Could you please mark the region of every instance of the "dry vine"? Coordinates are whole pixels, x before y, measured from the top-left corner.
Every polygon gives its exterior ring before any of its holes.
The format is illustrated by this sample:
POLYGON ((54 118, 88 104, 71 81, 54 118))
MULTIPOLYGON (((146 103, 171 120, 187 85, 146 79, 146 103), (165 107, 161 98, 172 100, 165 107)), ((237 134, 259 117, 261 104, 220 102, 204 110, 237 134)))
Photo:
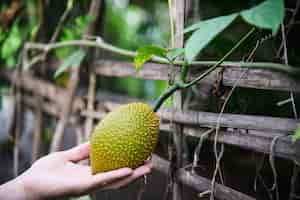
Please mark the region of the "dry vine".
MULTIPOLYGON (((228 105, 229 100, 238 84, 238 83, 243 77, 247 72, 249 70, 245 70, 236 81, 226 98, 223 104, 218 118, 217 123, 215 130, 214 143, 214 149, 216 164, 212 180, 211 187, 210 192, 211 190, 210 200, 212 200, 214 199, 215 183, 216 177, 219 171, 220 180, 223 185, 224 183, 222 176, 223 177, 221 173, 220 164, 224 151, 224 147, 222 144, 220 153, 218 153, 217 146, 218 136, 220 128, 220 123, 223 112, 224 113, 227 103, 228 105)), ((265 41, 265 38, 262 39, 257 41, 255 46, 251 51, 247 59, 247 63, 248 62, 252 59, 260 44, 264 41, 265 41)))
MULTIPOLYGON (((281 28, 282 42, 280 47, 278 51, 279 53, 279 55, 283 46, 283 50, 284 48, 283 55, 285 64, 288 64, 288 59, 287 40, 287 36, 289 33, 293 25, 297 14, 300 7, 300 0, 297 0, 295 10, 294 8, 293 14, 287 26, 288 28, 286 32, 285 33, 285 28, 284 24, 281 24, 281 28)), ((297 163, 297 162, 294 161, 294 166, 293 173, 291 179, 290 188, 290 192, 289 199, 291 200, 296 196, 295 193, 295 188, 297 177, 299 173, 299 167, 297 163)), ((298 116, 295 102, 294 98, 294 94, 291 90, 290 95, 290 101, 291 103, 294 116, 295 119, 298 119, 298 116)), ((276 194, 278 193, 277 191, 276 194)))

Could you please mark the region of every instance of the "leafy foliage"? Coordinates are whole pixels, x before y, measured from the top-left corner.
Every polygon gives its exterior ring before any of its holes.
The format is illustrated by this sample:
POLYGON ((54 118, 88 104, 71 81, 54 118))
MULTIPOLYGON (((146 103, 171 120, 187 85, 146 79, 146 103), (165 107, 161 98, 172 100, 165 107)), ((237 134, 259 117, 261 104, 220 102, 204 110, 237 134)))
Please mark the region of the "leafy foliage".
POLYGON ((187 32, 195 30, 195 31, 189 38, 186 43, 185 48, 185 57, 188 63, 192 62, 194 59, 199 53, 205 47, 221 32, 232 23, 235 18, 239 15, 235 13, 234 14, 226 16, 219 17, 204 21, 202 21, 186 29, 185 32, 187 32))
POLYGON ((21 34, 18 21, 16 21, 13 25, 7 36, 4 40, 2 44, 1 53, 1 57, 5 62, 5 64, 9 67, 11 67, 15 65, 16 63, 16 59, 15 59, 17 51, 18 51, 22 44, 22 34, 21 34))
POLYGON ((33 41, 36 36, 38 31, 39 24, 38 11, 37 7, 38 3, 33 0, 26 1, 16 1, 15 7, 9 5, 14 3, 11 1, 4 1, 0 6, 0 10, 4 13, 3 17, 0 21, 0 54, 1 60, 5 65, 7 67, 12 68, 16 65, 18 57, 19 52, 22 47, 25 40, 33 41), (9 17, 10 15, 15 17, 9 17), (18 11, 20 8, 21 12, 18 11))
POLYGON ((282 0, 267 0, 255 7, 241 12, 241 15, 244 20, 249 23, 260 28, 268 29, 272 30, 272 34, 275 35, 284 17, 284 1, 282 0))
MULTIPOLYGON (((67 26, 62 29, 62 32, 59 37, 59 41, 63 41, 80 39, 84 33, 84 31, 86 28, 91 19, 91 16, 85 15, 81 15, 83 16, 79 16, 69 22, 67 26)), ((71 55, 74 50, 75 49, 68 47, 66 47, 64 48, 56 49, 55 54, 58 58, 64 58, 70 55, 71 55)))
MULTIPOLYGON (((184 52, 185 60, 190 64, 202 50, 235 20, 239 15, 247 22, 252 25, 256 26, 260 28, 269 29, 272 31, 273 35, 275 35, 277 31, 279 26, 282 22, 284 17, 284 4, 283 0, 265 0, 265 1, 252 8, 238 12, 228 15, 214 18, 199 22, 185 29, 184 33, 193 32, 187 40, 185 45, 184 52)), ((140 57, 135 59, 136 67, 138 70, 142 64, 150 59, 152 55, 138 53, 137 57, 140 57)), ((166 56, 171 61, 179 55, 180 55, 182 50, 173 50, 166 56)))
POLYGON ((128 4, 128 1, 114 0, 106 0, 106 6, 104 26, 104 36, 105 40, 109 41, 114 44, 121 47, 129 49, 136 49, 141 46, 149 44, 164 45, 168 39, 169 35, 168 29, 169 25, 168 17, 167 6, 165 2, 160 2, 156 0, 151 2, 152 7, 151 11, 146 12, 149 7, 145 8, 135 4, 128 4), (129 5, 122 5, 127 4, 129 5))
POLYGON ((275 36, 279 26, 282 22, 284 17, 284 5, 283 0, 266 0, 260 4, 255 7, 239 12, 234 13, 230 15, 218 17, 200 22, 193 25, 185 29, 185 33, 189 32, 194 31, 187 41, 185 49, 185 58, 188 63, 192 62, 197 55, 215 38, 237 18, 237 16, 241 16, 245 21, 251 24, 260 28, 270 29, 275 36))
POLYGON ((55 73, 54 76, 56 79, 59 76, 69 68, 71 67, 75 67, 74 68, 79 66, 83 60, 86 54, 82 49, 78 49, 80 50, 77 50, 67 57, 63 62, 58 68, 55 73))
POLYGON ((136 57, 134 58, 134 62, 136 70, 139 71, 144 63, 148 61, 154 56, 166 57, 167 51, 166 49, 156 46, 145 46, 138 49, 136 57))

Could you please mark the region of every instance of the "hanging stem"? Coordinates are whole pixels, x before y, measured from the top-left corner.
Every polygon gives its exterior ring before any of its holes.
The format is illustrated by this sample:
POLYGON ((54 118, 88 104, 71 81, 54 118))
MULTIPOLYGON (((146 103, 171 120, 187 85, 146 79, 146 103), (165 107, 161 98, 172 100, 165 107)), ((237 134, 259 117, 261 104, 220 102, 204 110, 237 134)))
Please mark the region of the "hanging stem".
POLYGON ((186 89, 194 85, 204 78, 213 71, 223 62, 247 39, 255 30, 255 28, 252 28, 236 45, 229 51, 217 62, 215 64, 202 74, 193 80, 191 82, 187 83, 182 82, 182 80, 175 82, 173 86, 169 87, 158 99, 155 103, 153 108, 155 112, 160 108, 164 101, 170 97, 175 91, 182 89, 186 89))
POLYGON ((171 42, 171 46, 173 47, 175 42, 174 33, 174 23, 172 9, 172 0, 168 0, 168 6, 169 14, 170 26, 171 42))

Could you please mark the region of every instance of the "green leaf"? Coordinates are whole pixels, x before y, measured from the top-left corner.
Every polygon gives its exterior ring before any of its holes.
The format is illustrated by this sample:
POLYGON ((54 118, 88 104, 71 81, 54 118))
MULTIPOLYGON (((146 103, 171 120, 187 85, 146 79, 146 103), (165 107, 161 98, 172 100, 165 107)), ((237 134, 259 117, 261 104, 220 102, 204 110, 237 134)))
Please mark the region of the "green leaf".
POLYGON ((272 34, 275 35, 280 25, 283 21, 284 17, 284 1, 282 0, 267 0, 252 8, 241 12, 241 17, 247 22, 251 24, 260 28, 268 29, 272 29, 272 34))
POLYGON ((4 31, 2 26, 0 26, 0 43, 5 37, 5 31, 4 31))
MULTIPOLYGON (((78 16, 70 21, 67 25, 63 28, 59 38, 59 41, 76 40, 82 38, 83 35, 89 23, 94 17, 93 17, 89 15, 81 15, 83 16, 78 16)), ((58 58, 64 58, 74 51, 73 50, 71 47, 65 47, 57 49, 56 49, 54 53, 58 58)))
POLYGON ((204 21, 202 21, 186 29, 185 32, 190 32, 188 31, 196 30, 189 38, 186 43, 185 50, 185 57, 188 63, 192 62, 193 60, 200 52, 202 50, 221 32, 227 27, 234 21, 238 15, 239 14, 236 13, 229 15, 215 18, 204 21))
POLYGON ((56 78, 64 72, 70 67, 78 67, 80 65, 84 58, 86 54, 86 52, 81 49, 78 50, 74 52, 65 59, 63 63, 59 66, 54 75, 54 78, 56 78))
POLYGON ((170 60, 172 61, 176 59, 176 58, 184 53, 184 48, 175 48, 171 49, 167 52, 166 57, 170 60))
POLYGON ((294 142, 298 139, 300 138, 300 124, 298 124, 298 127, 296 131, 292 137, 292 142, 294 142))
POLYGON ((7 37, 3 42, 3 44, 1 50, 1 56, 3 59, 7 59, 15 54, 21 46, 22 44, 22 36, 18 26, 18 25, 17 21, 13 26, 7 37))
POLYGON ((201 21, 190 26, 184 29, 184 33, 186 33, 197 30, 197 29, 202 28, 208 26, 208 24, 213 24, 217 23, 218 24, 223 21, 223 22, 230 21, 230 23, 236 18, 238 14, 236 13, 234 13, 230 15, 217 17, 210 19, 202 21, 201 21))
POLYGON ((15 56, 11 55, 13 56, 11 56, 7 58, 6 59, 5 61, 7 66, 6 67, 10 69, 13 69, 15 66, 17 62, 17 58, 16 60, 15 56))
POLYGON ((156 46, 152 46, 148 45, 150 46, 145 46, 140 48, 137 50, 137 54, 134 59, 134 62, 136 70, 139 71, 144 63, 148 61, 154 56, 166 57, 167 51, 165 48, 163 48, 156 46))
POLYGON ((93 20, 94 17, 93 17, 89 15, 84 15, 82 16, 78 16, 75 20, 76 27, 79 31, 77 32, 80 32, 85 31, 81 29, 85 29, 88 25, 91 20, 93 20))

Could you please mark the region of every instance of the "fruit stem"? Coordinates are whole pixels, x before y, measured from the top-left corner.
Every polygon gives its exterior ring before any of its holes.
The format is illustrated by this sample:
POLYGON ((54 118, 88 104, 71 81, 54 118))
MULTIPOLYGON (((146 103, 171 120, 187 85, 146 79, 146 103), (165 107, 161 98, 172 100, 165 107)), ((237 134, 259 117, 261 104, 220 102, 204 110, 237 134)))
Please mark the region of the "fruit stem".
POLYGON ((168 99, 176 90, 180 89, 180 87, 178 83, 179 82, 175 82, 172 86, 167 89, 156 101, 153 108, 154 112, 157 112, 158 110, 167 98, 168 99))

